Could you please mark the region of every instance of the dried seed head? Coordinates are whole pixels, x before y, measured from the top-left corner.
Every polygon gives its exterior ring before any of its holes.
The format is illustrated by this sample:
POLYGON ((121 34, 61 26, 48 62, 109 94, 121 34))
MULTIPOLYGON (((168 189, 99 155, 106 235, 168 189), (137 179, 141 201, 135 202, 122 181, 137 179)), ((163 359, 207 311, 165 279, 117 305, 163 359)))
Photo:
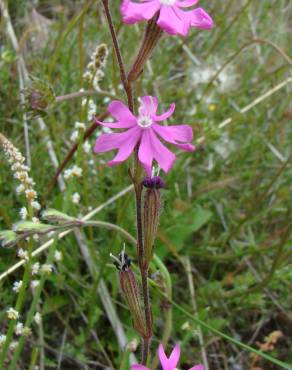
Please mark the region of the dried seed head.
POLYGON ((144 311, 143 313, 142 307, 139 288, 134 274, 130 268, 127 268, 127 270, 119 272, 120 282, 122 291, 127 302, 129 308, 132 315, 133 321, 133 325, 136 331, 143 337, 147 337, 147 330, 145 322, 144 311))
POLYGON ((24 91, 24 97, 25 99, 24 108, 27 112, 33 116, 44 115, 52 105, 55 100, 55 96, 53 88, 46 82, 32 76, 30 80, 30 85, 24 91))

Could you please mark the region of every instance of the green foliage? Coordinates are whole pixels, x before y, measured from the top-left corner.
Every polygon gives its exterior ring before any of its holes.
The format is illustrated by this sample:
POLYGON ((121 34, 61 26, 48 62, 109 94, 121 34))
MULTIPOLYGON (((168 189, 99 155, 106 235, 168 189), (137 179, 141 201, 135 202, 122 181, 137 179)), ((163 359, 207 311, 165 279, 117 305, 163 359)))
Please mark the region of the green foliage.
MULTIPOLYGON (((166 178, 167 186, 163 193, 163 208, 155 251, 168 269, 173 287, 173 300, 182 310, 173 306, 170 344, 181 341, 184 353, 182 369, 201 361, 201 348, 198 333, 201 328, 210 369, 236 369, 230 362, 234 358, 240 369, 252 369, 252 360, 247 350, 239 353, 236 343, 221 337, 192 319, 198 318, 211 327, 255 348, 273 331, 280 330, 284 335, 275 345, 275 349, 267 354, 287 363, 291 362, 291 347, 289 315, 292 277, 289 262, 291 255, 291 138, 291 82, 245 112, 239 111, 291 77, 291 68, 282 53, 292 55, 291 43, 288 39, 290 2, 286 0, 240 1, 200 1, 214 17, 217 26, 210 32, 193 31, 189 38, 163 37, 135 88, 135 95, 159 94, 162 108, 175 100, 177 109, 170 123, 187 123, 193 125, 197 150, 194 154, 179 154, 174 168, 166 178), (209 74, 209 81, 231 56, 235 56, 212 83, 198 82, 202 70, 209 74), (237 53, 252 38, 268 40, 281 49, 282 55, 270 44, 254 43, 237 53), (190 258, 194 297, 185 262, 186 255, 190 258), (231 123, 222 126, 222 122, 229 118, 231 123)), ((123 236, 109 229, 89 227, 81 231, 80 238, 73 232, 58 241, 58 248, 63 254, 63 261, 55 264, 54 272, 48 276, 40 301, 43 335, 36 325, 21 357, 22 368, 29 368, 33 358, 31 349, 44 343, 45 368, 57 368, 60 354, 62 369, 100 369, 127 363, 128 355, 120 345, 114 331, 111 313, 104 307, 105 293, 100 290, 101 282, 107 286, 110 299, 129 341, 137 337, 108 253, 119 254, 125 242, 128 255, 133 259, 136 251, 123 236)), ((99 5, 93 1, 39 1, 36 9, 44 32, 34 30, 30 2, 20 0, 9 3, 10 13, 29 74, 49 82, 57 96, 79 91, 84 85, 82 76, 92 53, 98 44, 107 43, 110 52, 104 78, 100 83, 101 89, 125 100, 108 31, 99 5)), ((73 222, 98 207, 130 184, 126 165, 110 169, 104 164, 113 154, 95 155, 80 149, 68 166, 79 165, 83 171, 81 178, 65 180, 66 190, 61 191, 57 184, 49 195, 47 186, 56 173, 46 146, 49 138, 60 163, 73 143, 70 139, 76 121, 91 124, 79 98, 55 103, 43 118, 47 128, 41 131, 37 118, 31 116, 28 121, 30 146, 32 157, 31 173, 36 183, 35 187, 47 208, 46 221, 58 223, 73 222), (76 191, 81 197, 79 205, 72 202, 72 196, 76 191)), ((23 134, 23 110, 20 103, 16 53, 5 35, 0 46, 0 130, 26 155, 26 146, 23 134)), ((0 152, 0 241, 11 241, 16 234, 6 233, 19 219, 19 210, 24 204, 24 197, 15 193, 16 182, 4 157, 0 152)), ((134 194, 130 192, 106 206, 92 218, 118 225, 135 236, 134 194)), ((162 338, 166 323, 167 305, 157 288, 166 290, 158 266, 151 269, 154 327, 153 352, 162 338)), ((126 65, 130 65, 143 33, 143 26, 121 26, 118 1, 112 1, 113 15, 126 65)), ((14 304, 13 282, 22 278, 22 270, 17 270, 1 281, 0 310, 0 334, 5 333, 7 326, 5 311, 14 304)), ((0 249, 0 275, 19 260, 15 248, 0 249)), ((101 94, 93 95, 97 115, 105 110, 110 98, 101 94)), ((255 366, 266 370, 281 369, 266 359, 260 359, 255 366)), ((32 297, 30 292, 25 299, 23 318, 29 309, 32 297)), ((34 249, 47 241, 47 235, 41 235, 34 249)), ((46 256, 44 252, 33 259, 45 263, 46 256)), ((94 145, 95 133, 89 140, 90 147, 94 145)), ((22 229, 31 229, 32 225, 22 224, 22 229)), ((46 225, 38 224, 38 228, 48 229, 46 225)), ((6 35, 3 21, 0 26, 6 35)), ((82 141, 83 131, 77 140, 82 141)))

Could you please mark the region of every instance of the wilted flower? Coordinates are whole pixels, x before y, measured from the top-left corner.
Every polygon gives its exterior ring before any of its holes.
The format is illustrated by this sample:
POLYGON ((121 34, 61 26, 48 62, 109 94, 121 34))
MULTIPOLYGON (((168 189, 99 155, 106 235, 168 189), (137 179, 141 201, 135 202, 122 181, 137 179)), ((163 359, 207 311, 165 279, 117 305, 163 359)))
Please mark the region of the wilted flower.
POLYGON ((157 25, 169 34, 174 35, 179 34, 185 37, 188 33, 190 28, 193 27, 200 29, 209 29, 213 27, 213 20, 203 8, 187 9, 195 5, 199 0, 146 0, 148 1, 141 0, 137 2, 130 0, 123 0, 121 8, 121 14, 122 12, 124 22, 130 24, 143 21, 148 21, 154 17, 157 13, 157 25))
MULTIPOLYGON (((177 369, 177 365, 179 361, 180 357, 180 348, 177 344, 174 348, 169 358, 166 355, 162 344, 159 344, 158 354, 162 368, 164 370, 175 370, 177 369)), ((131 369, 134 370, 148 370, 150 369, 142 365, 136 364, 132 365, 131 369)), ((204 370, 204 366, 200 364, 195 366, 188 370, 204 370)))
POLYGON ((107 164, 110 166, 118 164, 126 160, 132 153, 137 145, 139 146, 138 153, 138 158, 147 173, 150 177, 152 170, 152 163, 154 158, 165 172, 170 171, 176 157, 167 147, 162 144, 158 136, 165 141, 172 144, 185 151, 194 151, 195 147, 189 143, 193 137, 192 129, 189 125, 163 126, 156 123, 168 119, 173 113, 176 105, 172 103, 168 111, 161 115, 157 115, 158 99, 151 96, 146 96, 139 99, 140 104, 138 117, 135 117, 127 107, 121 101, 114 101, 108 106, 108 110, 118 121, 113 123, 96 121, 101 125, 112 128, 126 129, 126 131, 119 133, 113 133, 101 135, 96 142, 94 150, 97 153, 106 152, 114 149, 118 149, 117 156, 107 164))
POLYGON ((14 310, 16 309, 10 308, 6 311, 8 318, 8 319, 15 320, 17 320, 19 318, 19 314, 18 311, 14 310))

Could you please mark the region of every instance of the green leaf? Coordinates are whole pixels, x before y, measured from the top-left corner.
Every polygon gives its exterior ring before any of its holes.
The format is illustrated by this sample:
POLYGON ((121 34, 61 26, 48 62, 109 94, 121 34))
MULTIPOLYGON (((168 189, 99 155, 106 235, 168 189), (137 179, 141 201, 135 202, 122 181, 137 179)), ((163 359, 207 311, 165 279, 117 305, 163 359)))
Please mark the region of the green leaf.
POLYGON ((53 297, 48 297, 45 302, 43 308, 43 313, 44 315, 47 314, 54 312, 65 306, 69 303, 69 299, 67 297, 63 296, 55 296, 53 297))
POLYGON ((166 234, 171 241, 176 245, 178 251, 182 249, 185 241, 194 233, 200 230, 204 226, 208 223, 212 216, 213 215, 211 211, 203 208, 201 206, 197 206, 190 212, 188 211, 179 215, 174 221, 172 226, 168 227, 166 234))

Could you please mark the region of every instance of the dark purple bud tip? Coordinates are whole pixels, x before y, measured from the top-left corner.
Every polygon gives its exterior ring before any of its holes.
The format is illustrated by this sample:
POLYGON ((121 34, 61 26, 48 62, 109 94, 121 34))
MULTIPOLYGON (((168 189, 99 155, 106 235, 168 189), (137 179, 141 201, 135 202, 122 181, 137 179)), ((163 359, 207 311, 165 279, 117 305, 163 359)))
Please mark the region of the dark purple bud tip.
POLYGON ((165 187, 165 182, 158 176, 154 176, 156 177, 145 177, 142 183, 146 188, 151 188, 160 189, 165 187))

